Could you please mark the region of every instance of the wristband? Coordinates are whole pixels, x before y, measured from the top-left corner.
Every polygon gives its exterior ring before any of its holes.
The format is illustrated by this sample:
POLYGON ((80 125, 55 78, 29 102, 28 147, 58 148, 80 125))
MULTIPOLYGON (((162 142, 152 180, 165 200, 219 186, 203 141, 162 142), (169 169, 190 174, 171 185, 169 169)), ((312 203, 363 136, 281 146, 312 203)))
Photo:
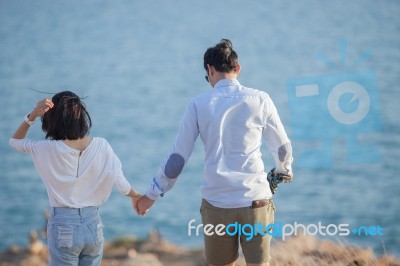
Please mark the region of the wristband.
POLYGON ((29 126, 33 125, 35 121, 33 120, 34 121, 29 120, 29 115, 31 114, 27 114, 26 116, 25 114, 24 120, 29 126))

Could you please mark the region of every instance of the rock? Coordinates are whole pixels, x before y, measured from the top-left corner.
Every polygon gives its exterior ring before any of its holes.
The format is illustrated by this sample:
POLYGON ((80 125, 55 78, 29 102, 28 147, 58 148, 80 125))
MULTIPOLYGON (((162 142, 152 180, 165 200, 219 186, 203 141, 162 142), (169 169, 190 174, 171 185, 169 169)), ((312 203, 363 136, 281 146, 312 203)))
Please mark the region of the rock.
POLYGON ((130 258, 134 258, 138 256, 138 254, 136 250, 134 249, 129 249, 128 252, 128 257, 130 258))
POLYGON ((14 254, 18 254, 23 252, 23 250, 20 246, 13 244, 15 245, 11 245, 7 252, 7 253, 14 254))
POLYGON ((149 252, 158 254, 159 256, 168 255, 173 255, 175 256, 185 254, 186 250, 170 243, 161 237, 161 235, 157 229, 154 229, 149 232, 149 236, 147 240, 142 243, 138 249, 138 251, 143 252, 149 252))
MULTIPOLYGON (((384 255, 377 258, 371 249, 360 248, 324 240, 320 240, 314 237, 298 235, 298 236, 289 238, 284 241, 272 240, 271 247, 272 265, 350 265, 348 266, 363 265, 400 266, 400 260, 393 256, 384 255)), ((128 266, 132 265, 157 266, 196 266, 205 265, 204 254, 203 248, 195 249, 186 249, 175 245, 162 238, 158 230, 152 230, 147 239, 139 240, 132 238, 123 238, 112 241, 105 246, 102 266, 128 266)), ((43 266, 47 265, 47 247, 39 240, 36 231, 31 231, 29 238, 29 247, 25 250, 15 245, 11 246, 6 252, 0 254, 0 266, 43 266)), ((246 266, 242 253, 236 263, 237 266, 246 266)))
POLYGON ((141 265, 152 266, 164 266, 154 254, 146 253, 144 254, 136 254, 136 256, 134 257, 130 257, 129 259, 125 260, 121 263, 121 266, 141 265))
POLYGON ((46 253, 47 248, 38 238, 37 232, 35 230, 31 230, 30 235, 30 244, 27 249, 30 254, 35 255, 40 255, 44 253, 46 253))

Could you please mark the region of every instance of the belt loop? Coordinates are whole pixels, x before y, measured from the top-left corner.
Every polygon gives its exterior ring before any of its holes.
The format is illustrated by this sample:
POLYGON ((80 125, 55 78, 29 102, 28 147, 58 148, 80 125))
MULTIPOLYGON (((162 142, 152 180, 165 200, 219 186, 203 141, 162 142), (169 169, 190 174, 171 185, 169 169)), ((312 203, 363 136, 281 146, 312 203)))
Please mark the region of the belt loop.
POLYGON ((82 218, 83 214, 83 208, 79 208, 79 214, 82 218))
POLYGON ((55 207, 51 207, 50 213, 50 217, 54 217, 55 215, 55 207))

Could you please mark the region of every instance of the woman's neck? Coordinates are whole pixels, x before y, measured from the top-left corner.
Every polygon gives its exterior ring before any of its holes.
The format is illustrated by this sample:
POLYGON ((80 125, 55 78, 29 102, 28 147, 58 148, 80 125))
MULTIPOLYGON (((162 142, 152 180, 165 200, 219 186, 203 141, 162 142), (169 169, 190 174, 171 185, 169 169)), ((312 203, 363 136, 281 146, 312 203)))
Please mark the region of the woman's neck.
POLYGON ((86 149, 89 145, 91 142, 92 138, 88 136, 85 136, 85 137, 74 140, 70 140, 66 139, 67 140, 62 140, 66 145, 76 150, 82 151, 86 149))

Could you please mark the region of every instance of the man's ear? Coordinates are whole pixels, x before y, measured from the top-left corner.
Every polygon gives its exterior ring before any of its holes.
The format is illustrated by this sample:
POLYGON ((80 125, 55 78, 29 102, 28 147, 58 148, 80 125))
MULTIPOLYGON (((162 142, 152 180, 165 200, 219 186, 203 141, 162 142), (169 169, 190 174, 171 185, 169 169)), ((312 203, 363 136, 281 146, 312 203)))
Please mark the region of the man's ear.
POLYGON ((215 72, 215 70, 214 66, 207 64, 209 76, 213 76, 215 72))
POLYGON ((236 67, 236 75, 239 75, 241 68, 240 64, 239 66, 238 64, 236 67))

